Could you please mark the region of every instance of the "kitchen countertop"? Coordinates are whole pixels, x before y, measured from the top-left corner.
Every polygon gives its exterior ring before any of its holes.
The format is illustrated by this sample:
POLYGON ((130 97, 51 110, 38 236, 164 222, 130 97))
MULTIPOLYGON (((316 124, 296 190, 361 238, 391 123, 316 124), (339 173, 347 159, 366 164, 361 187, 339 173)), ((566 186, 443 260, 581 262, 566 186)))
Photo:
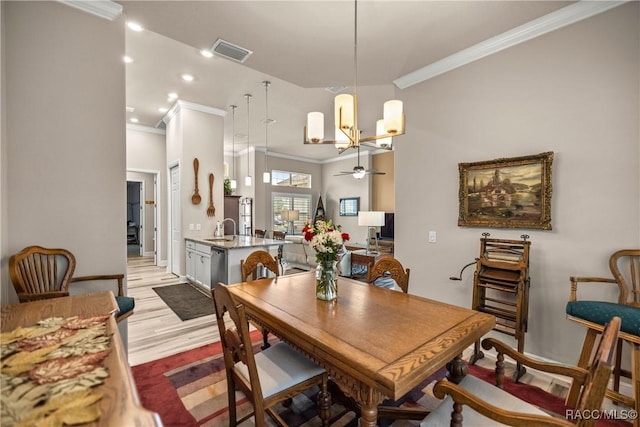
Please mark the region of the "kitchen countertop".
POLYGON ((236 236, 226 235, 221 238, 198 238, 188 237, 184 240, 189 240, 213 247, 225 249, 238 249, 256 247, 275 246, 292 243, 288 241, 253 237, 254 236, 236 236))

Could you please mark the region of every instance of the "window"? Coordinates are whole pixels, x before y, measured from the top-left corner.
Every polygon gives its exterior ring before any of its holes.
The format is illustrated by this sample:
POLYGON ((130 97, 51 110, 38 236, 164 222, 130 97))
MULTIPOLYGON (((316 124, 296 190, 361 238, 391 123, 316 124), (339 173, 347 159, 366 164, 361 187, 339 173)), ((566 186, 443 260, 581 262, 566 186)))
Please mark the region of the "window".
POLYGON ((273 224, 272 229, 278 231, 285 231, 289 234, 300 234, 304 225, 311 216, 311 195, 278 193, 272 193, 272 200, 273 224), (297 210, 299 213, 298 219, 294 221, 286 221, 282 219, 282 210, 297 210))
POLYGON ((309 174, 292 172, 272 170, 271 175, 271 181, 273 186, 293 187, 300 188, 311 188, 311 175, 309 174))
POLYGON ((359 197, 355 197, 351 198, 341 198, 339 206, 339 216, 357 216, 359 209, 359 197))

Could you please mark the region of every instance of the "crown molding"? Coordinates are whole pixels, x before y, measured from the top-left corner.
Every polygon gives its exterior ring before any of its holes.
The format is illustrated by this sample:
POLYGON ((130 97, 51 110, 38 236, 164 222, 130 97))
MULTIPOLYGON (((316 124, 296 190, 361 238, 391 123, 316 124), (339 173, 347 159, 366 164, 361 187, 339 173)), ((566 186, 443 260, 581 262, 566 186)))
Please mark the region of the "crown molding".
POLYGON ((582 0, 548 14, 477 44, 396 79, 394 83, 399 89, 404 89, 498 52, 574 23, 578 22, 626 3, 631 0, 615 1, 592 1, 582 0))
POLYGON ((178 100, 174 104, 161 119, 165 123, 169 123, 178 112, 182 109, 187 109, 224 117, 226 116, 227 112, 226 110, 199 104, 188 101, 178 100))
POLYGON ((150 133, 158 134, 162 135, 166 135, 166 131, 163 129, 156 128, 148 126, 133 124, 127 124, 125 129, 131 130, 150 133))
POLYGON ((58 2, 108 20, 112 21, 122 15, 123 10, 123 6, 110 0, 58 0, 58 2))

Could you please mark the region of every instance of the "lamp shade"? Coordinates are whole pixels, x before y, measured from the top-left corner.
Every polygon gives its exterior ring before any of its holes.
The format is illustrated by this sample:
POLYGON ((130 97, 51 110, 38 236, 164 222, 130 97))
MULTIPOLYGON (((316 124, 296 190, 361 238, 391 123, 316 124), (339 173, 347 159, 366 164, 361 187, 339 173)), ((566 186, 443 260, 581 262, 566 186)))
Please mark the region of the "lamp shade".
MULTIPOLYGON (((377 145, 377 146, 386 148, 391 146, 392 142, 392 138, 390 137, 386 137, 388 138, 382 138, 378 139, 375 141, 377 145)), ((376 126, 376 135, 378 136, 387 134, 386 133, 384 123, 384 119, 381 119, 377 121, 376 126)))
POLYGON ((340 94, 335 97, 335 102, 334 106, 335 110, 335 128, 349 129, 354 126, 354 118, 355 114, 354 109, 354 99, 353 95, 347 94, 340 94))
POLYGON ((324 140, 324 117, 323 113, 319 112, 310 112, 307 116, 307 137, 310 141, 314 142, 318 142, 324 140))
POLYGON ((396 100, 391 100, 384 103, 383 110, 384 125, 386 132, 391 134, 398 133, 402 130, 403 126, 403 117, 403 105, 402 101, 396 100))
POLYGON ((299 219, 299 211, 297 210, 283 210, 281 213, 282 220, 287 221, 295 221, 299 219))
POLYGON ((358 211, 358 226, 383 226, 385 223, 385 211, 358 211))
POLYGON ((344 133, 341 129, 337 128, 335 130, 335 142, 336 140, 335 147, 338 149, 346 149, 349 145, 349 138, 344 133))

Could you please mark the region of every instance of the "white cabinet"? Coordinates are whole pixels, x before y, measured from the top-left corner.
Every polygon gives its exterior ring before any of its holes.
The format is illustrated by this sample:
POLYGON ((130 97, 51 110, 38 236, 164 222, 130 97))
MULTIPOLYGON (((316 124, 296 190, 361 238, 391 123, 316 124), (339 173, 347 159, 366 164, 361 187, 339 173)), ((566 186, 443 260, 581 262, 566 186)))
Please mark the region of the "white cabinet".
POLYGON ((196 269, 195 267, 196 275, 195 282, 208 289, 211 289, 211 247, 203 244, 196 243, 196 269))
POLYGON ((185 259, 186 263, 186 277, 191 282, 199 285, 207 289, 207 290, 211 288, 211 275, 212 271, 211 258, 211 254, 212 248, 208 245, 195 242, 190 240, 186 240, 186 255, 185 259))
POLYGON ((186 243, 186 276, 189 281, 194 282, 196 281, 196 261, 197 257, 195 247, 195 242, 187 240, 186 243))

